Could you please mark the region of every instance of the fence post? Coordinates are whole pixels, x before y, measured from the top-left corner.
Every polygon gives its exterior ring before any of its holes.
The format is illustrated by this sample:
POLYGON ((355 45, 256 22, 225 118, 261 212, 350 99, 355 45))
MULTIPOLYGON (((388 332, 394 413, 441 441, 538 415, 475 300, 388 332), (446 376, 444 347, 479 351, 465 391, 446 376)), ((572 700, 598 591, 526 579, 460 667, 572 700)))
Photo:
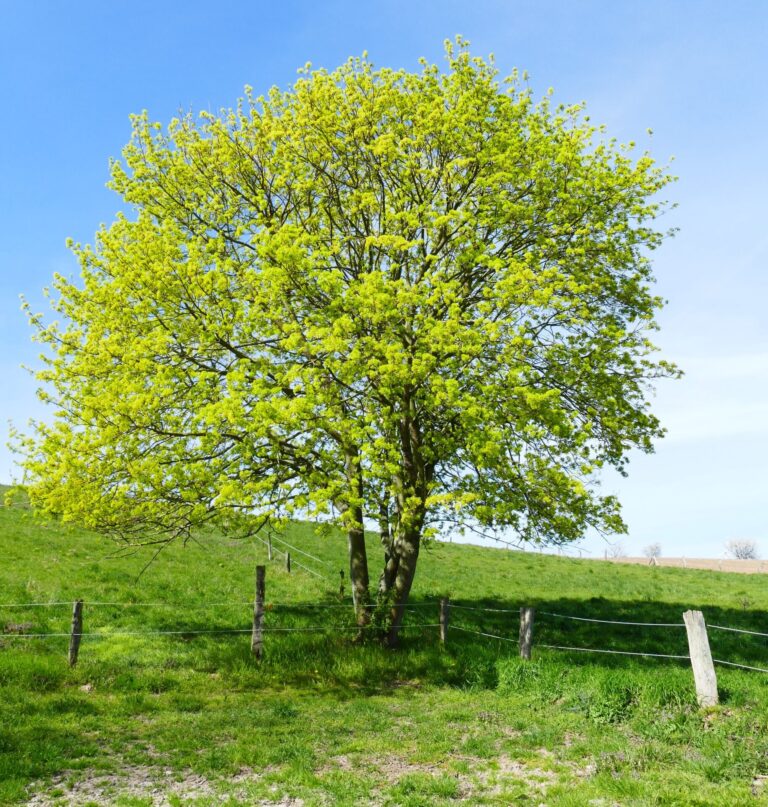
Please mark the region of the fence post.
POLYGON ((287 572, 290 573, 291 571, 291 559, 290 552, 286 552, 286 556, 285 567, 287 572))
POLYGON ((264 610, 265 590, 265 566, 261 565, 256 565, 256 587, 255 596, 251 647, 252 653, 257 660, 260 660, 262 656, 262 626, 264 610))
POLYGON ((449 608, 450 610, 449 598, 441 598, 440 603, 439 621, 440 637, 441 644, 446 645, 449 623, 449 608))
POLYGON ((77 662, 82 633, 82 614, 83 600, 79 599, 74 603, 71 627, 71 632, 68 657, 69 666, 74 667, 77 662))
POLYGON ((708 639, 705 621, 702 612, 690 610, 683 613, 683 618, 685 623, 698 703, 703 707, 718 705, 717 680, 708 639))
POLYGON ((340 571, 340 582, 339 595, 340 599, 344 599, 344 573, 343 569, 341 570, 340 571))
POLYGON ((535 609, 530 607, 520 607, 520 614, 519 645, 520 657, 527 660, 531 659, 531 649, 533 637, 533 627, 534 623, 535 609))
POLYGON ((271 537, 271 533, 269 536, 268 534, 268 560, 271 561, 273 560, 272 535, 271 537))

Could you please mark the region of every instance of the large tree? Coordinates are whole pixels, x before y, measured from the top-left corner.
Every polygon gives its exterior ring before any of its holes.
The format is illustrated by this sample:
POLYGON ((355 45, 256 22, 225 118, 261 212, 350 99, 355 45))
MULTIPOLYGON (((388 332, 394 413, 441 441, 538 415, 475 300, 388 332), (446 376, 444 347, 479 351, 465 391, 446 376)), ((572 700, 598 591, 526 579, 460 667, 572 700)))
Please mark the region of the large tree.
POLYGON ((367 58, 352 59, 332 73, 306 68, 292 88, 256 98, 249 89, 233 111, 182 116, 163 128, 144 114, 133 117, 133 138, 113 167, 111 184, 131 211, 97 233, 94 246, 73 245, 83 273, 78 283, 56 276, 52 300, 63 324, 46 325, 36 314, 37 335, 50 349, 40 377, 43 397, 55 403, 57 416, 22 442, 32 501, 39 507, 130 540, 171 540, 208 521, 234 529, 254 529, 266 520, 300 515, 333 520, 346 530, 358 621, 364 625, 372 598, 363 524, 379 523, 384 558, 376 596, 388 609, 388 641, 395 643, 423 540, 444 525, 461 524, 492 534, 504 529, 522 540, 565 543, 591 529, 623 531, 617 500, 599 495, 594 476, 605 464, 623 471, 630 449, 649 451, 662 430, 646 403, 649 382, 676 370, 655 357, 648 335, 662 301, 653 294, 649 255, 664 236, 653 224, 663 206, 658 194, 670 179, 646 153, 637 157, 590 124, 580 105, 553 107, 547 98, 536 104, 516 75, 499 83, 493 62, 471 57, 462 40, 447 46, 447 70, 424 62, 419 73, 374 68, 367 58))

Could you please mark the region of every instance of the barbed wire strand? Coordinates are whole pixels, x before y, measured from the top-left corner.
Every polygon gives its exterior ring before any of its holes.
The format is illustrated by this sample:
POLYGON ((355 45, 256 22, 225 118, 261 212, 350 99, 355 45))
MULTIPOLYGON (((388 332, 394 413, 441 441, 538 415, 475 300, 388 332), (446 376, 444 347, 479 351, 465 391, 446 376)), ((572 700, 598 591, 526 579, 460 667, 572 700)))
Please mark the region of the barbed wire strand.
POLYGON ((724 665, 728 666, 742 669, 758 671, 768 673, 768 668, 764 668, 760 667, 741 664, 739 663, 731 662, 719 659, 713 659, 713 662, 724 665))
POLYGON ((314 560, 325 566, 332 566, 329 562, 321 559, 291 544, 287 541, 281 538, 276 535, 272 535, 273 540, 277 540, 287 546, 293 550, 314 560))
POLYGON ((578 621, 605 624, 613 624, 648 627, 685 627, 685 623, 657 623, 611 620, 591 618, 579 617, 571 615, 565 615, 557 613, 542 611, 536 611, 537 615, 539 614, 578 621))
MULTIPOLYGON (((237 629, 176 630, 138 631, 118 631, 109 633, 87 632, 76 634, 61 632, 21 634, 0 634, 0 639, 24 639, 79 636, 83 638, 94 638, 107 639, 124 636, 186 635, 205 635, 220 634, 224 635, 252 633, 252 628, 237 629)), ((315 626, 277 627, 262 627, 262 633, 302 632, 328 632, 337 633, 370 629, 376 626, 315 626)), ((399 629, 424 628, 430 628, 439 627, 439 623, 415 623, 401 625, 399 629)))
MULTIPOLYGON (((0 610, 4 608, 55 607, 72 606, 76 599, 83 599, 84 607, 102 606, 107 607, 160 607, 179 608, 180 604, 171 602, 123 602, 91 601, 85 598, 76 598, 71 600, 46 602, 20 603, 0 603, 0 610)), ((264 605, 269 609, 316 608, 339 609, 352 608, 352 603, 302 602, 290 603, 268 602, 264 605)), ((253 600, 233 600, 229 601, 217 601, 194 604, 184 604, 184 610, 199 610, 212 607, 235 606, 253 606, 253 600)), ((440 604, 436 601, 423 603, 410 603, 405 610, 428 607, 436 607, 440 604)), ((366 608, 374 609, 379 606, 375 603, 370 603, 366 608)))
POLYGON ((691 660, 689 655, 662 654, 645 652, 612 650, 606 649, 586 648, 570 646, 563 646, 543 644, 534 644, 534 648, 542 648, 569 651, 598 653, 659 658, 691 660))
MULTIPOLYGON (((328 579, 323 575, 314 570, 313 570, 292 558, 291 563, 300 568, 317 577, 322 580, 328 579)), ((273 546, 273 551, 277 552, 286 557, 288 553, 273 546)), ((268 542, 260 536, 256 535, 257 540, 261 541, 265 546, 269 546, 268 542)))
POLYGON ((518 640, 505 637, 480 631, 478 631, 454 625, 449 625, 449 630, 458 630, 464 632, 497 639, 508 642, 518 643, 518 640))
MULTIPOLYGON (((534 644, 533 648, 540 648, 566 650, 624 655, 680 659, 690 659, 689 656, 665 654, 661 654, 614 650, 585 648, 577 647, 542 644, 534 644)), ((467 633, 471 633, 517 644, 518 640, 484 632, 471 630, 457 626, 449 626, 449 630, 456 629, 467 633)))
POLYGON ((719 630, 751 635, 763 637, 768 637, 768 633, 730 627, 715 625, 707 623, 707 628, 711 628, 719 630))
MULTIPOLYGON (((72 637, 107 639, 124 636, 197 635, 227 635, 252 633, 252 627, 241 629, 210 629, 139 631, 119 631, 111 633, 90 632, 75 634, 68 632, 60 632, 21 634, 3 634, 0 639, 31 639, 72 637)), ((666 654, 543 644, 535 644, 536 648, 578 652, 609 654, 626 656, 690 660, 690 655, 666 654)), ((262 628, 262 633, 292 633, 327 632, 341 634, 348 631, 356 631, 369 629, 373 626, 314 626, 272 627, 262 628)), ((517 644, 517 640, 512 638, 452 625, 449 629, 517 644)), ((768 668, 738 663, 720 659, 713 659, 714 663, 746 670, 768 673, 768 668)), ((399 629, 428 628, 440 627, 440 623, 415 623, 401 625, 399 629)))

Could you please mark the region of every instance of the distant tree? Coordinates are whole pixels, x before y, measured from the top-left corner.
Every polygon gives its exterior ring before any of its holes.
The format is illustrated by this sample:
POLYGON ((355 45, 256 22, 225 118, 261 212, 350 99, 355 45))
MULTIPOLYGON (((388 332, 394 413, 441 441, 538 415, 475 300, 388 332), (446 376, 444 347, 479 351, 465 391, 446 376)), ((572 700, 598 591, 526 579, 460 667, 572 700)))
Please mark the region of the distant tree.
POLYGON ((653 222, 663 207, 659 193, 671 179, 646 153, 636 158, 590 123, 580 105, 552 108, 548 98, 535 105, 515 74, 500 84, 492 61, 472 58, 462 40, 447 46, 447 71, 424 62, 419 73, 374 68, 366 58, 352 59, 333 72, 305 70, 293 88, 243 100, 233 111, 172 120, 166 133, 144 113, 133 118, 133 139, 112 169, 111 185, 133 211, 98 232, 94 246, 72 245, 81 265, 81 284, 56 276, 54 306, 63 324, 47 324, 32 314, 38 340, 50 347, 41 395, 56 407, 52 424, 40 424, 20 445, 34 505, 132 541, 170 541, 207 522, 246 535, 267 521, 298 516, 331 520, 347 532, 351 580, 358 621, 365 625, 371 596, 363 523, 378 523, 385 557, 377 589, 390 643, 395 644, 423 541, 445 526, 460 524, 493 535, 511 528, 521 541, 563 543, 593 528, 608 534, 625 531, 615 496, 601 496, 591 483, 606 464, 623 472, 630 449, 648 452, 663 430, 645 403, 651 381, 677 372, 655 356, 648 335, 662 302, 653 292, 649 254, 664 238, 653 222))
POLYGON ((660 543, 656 542, 648 545, 643 549, 644 556, 650 559, 657 559, 661 556, 662 552, 662 548, 660 543))
POLYGON ((755 560, 759 558, 759 554, 756 541, 749 539, 731 539, 725 544, 726 552, 732 557, 741 560, 755 560))
POLYGON ((623 558, 627 556, 625 548, 621 542, 616 543, 612 544, 607 548, 607 557, 614 559, 619 559, 623 558))

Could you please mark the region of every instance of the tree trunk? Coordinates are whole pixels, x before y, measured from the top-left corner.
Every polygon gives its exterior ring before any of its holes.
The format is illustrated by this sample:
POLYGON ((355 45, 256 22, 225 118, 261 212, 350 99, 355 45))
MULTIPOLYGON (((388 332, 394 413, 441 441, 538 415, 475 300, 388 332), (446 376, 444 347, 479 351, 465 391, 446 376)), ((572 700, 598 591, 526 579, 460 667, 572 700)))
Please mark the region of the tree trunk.
POLYGON ((380 606, 384 604, 394 582, 400 558, 394 550, 393 539, 391 534, 388 510, 383 504, 380 508, 379 521, 380 539, 384 552, 384 567, 379 579, 378 594, 378 602, 380 606))
POLYGON ((399 556, 392 547, 384 554, 384 566, 379 581, 378 599, 380 603, 384 602, 388 596, 394 584, 399 566, 399 556))
POLYGON ((389 647, 397 647, 400 628, 402 624, 406 605, 415 574, 420 545, 420 531, 415 530, 407 532, 395 540, 395 550, 398 562, 391 591, 392 597, 392 606, 390 612, 390 624, 384 643, 389 647))
POLYGON ((369 607, 369 575, 364 532, 362 524, 362 510, 355 507, 355 526, 348 529, 349 573, 354 607, 358 626, 363 627, 368 624, 370 618, 369 607))
POLYGON ((345 471, 349 483, 352 503, 344 502, 339 504, 340 509, 348 516, 347 526, 350 582, 357 625, 363 628, 370 621, 369 604, 370 600, 369 589, 369 574, 364 530, 362 501, 363 497, 363 481, 357 452, 351 449, 346 452, 345 463, 345 471))

